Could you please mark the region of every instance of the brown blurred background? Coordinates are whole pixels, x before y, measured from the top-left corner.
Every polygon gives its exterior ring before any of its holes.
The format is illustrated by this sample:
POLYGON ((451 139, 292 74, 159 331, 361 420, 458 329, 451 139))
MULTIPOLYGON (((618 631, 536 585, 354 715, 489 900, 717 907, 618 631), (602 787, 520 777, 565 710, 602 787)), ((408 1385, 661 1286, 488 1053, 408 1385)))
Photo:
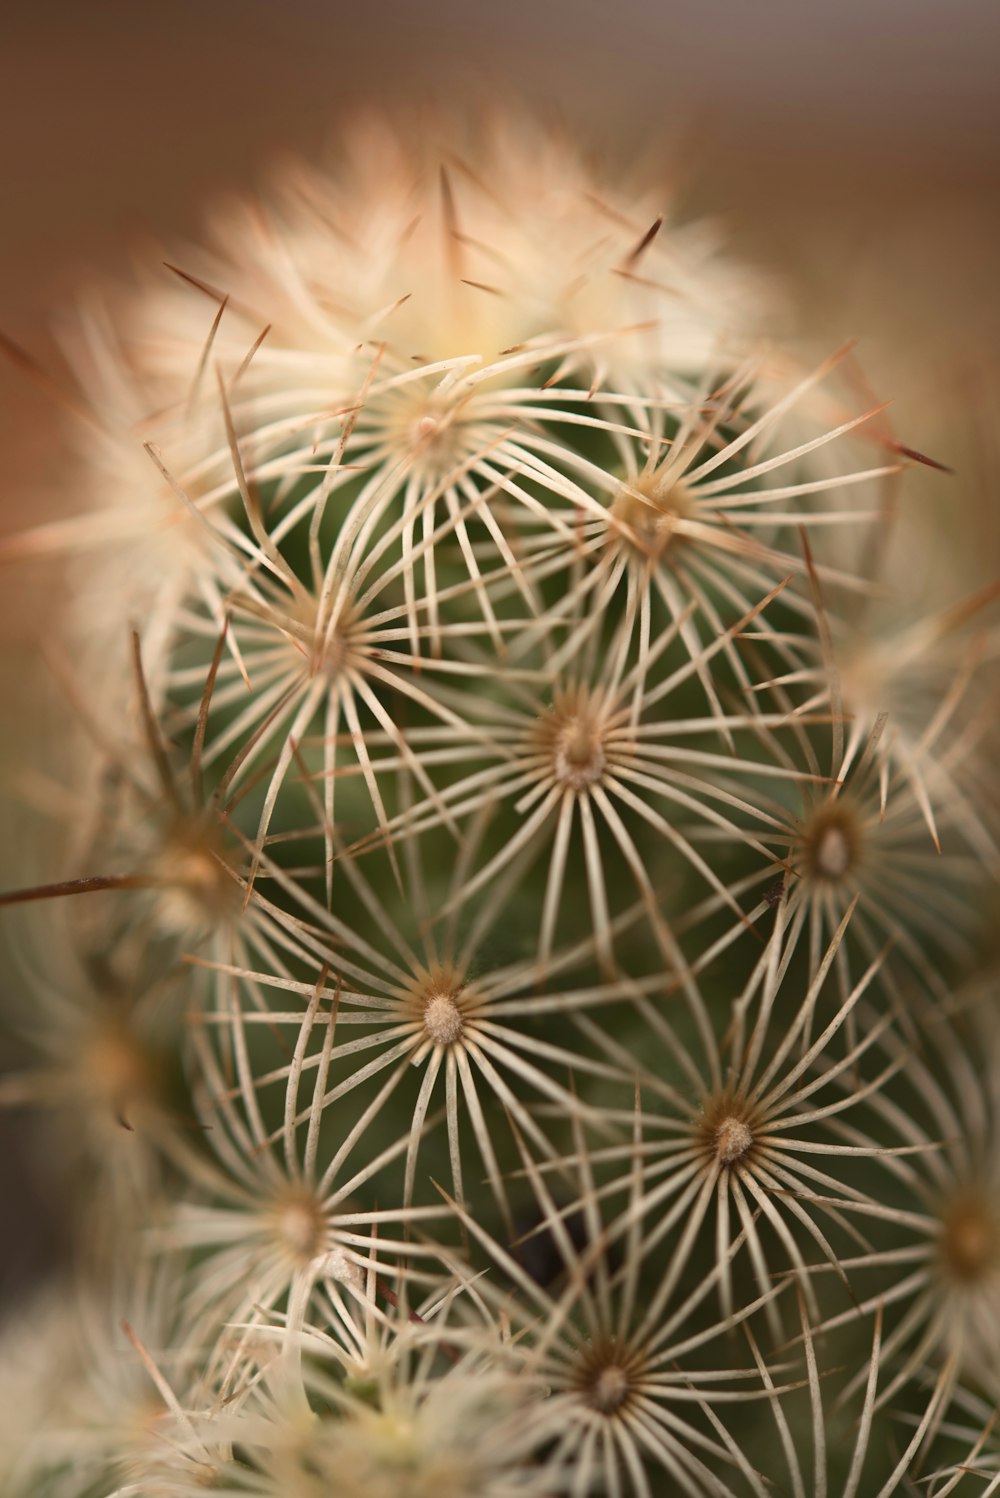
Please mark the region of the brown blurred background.
MULTIPOLYGON (((621 153, 663 157, 681 177, 691 207, 722 216, 736 250, 789 277, 804 326, 821 347, 857 334, 874 389, 896 398, 894 421, 903 440, 958 468, 954 482, 921 474, 942 529, 967 528, 971 586, 1000 567, 995 416, 1000 388, 1000 237, 1000 9, 995 0, 580 0, 285 0, 101 0, 25 5, 7 7, 0 47, 0 330, 46 362, 52 358, 47 327, 81 282, 127 269, 131 252, 151 234, 171 242, 197 233, 203 208, 220 189, 253 187, 277 150, 290 147, 317 156, 341 113, 356 103, 523 97, 578 123, 585 137, 621 153)), ((34 384, 0 362, 0 533, 73 504, 72 486, 62 465, 58 419, 34 384)), ((0 576, 0 664, 8 751, 13 737, 12 660, 20 683, 47 593, 8 571, 0 576)), ((5 1122, 0 1119, 0 1198, 35 1231, 16 1242, 20 1268, 43 1256, 55 1226, 25 1206, 5 1122)))

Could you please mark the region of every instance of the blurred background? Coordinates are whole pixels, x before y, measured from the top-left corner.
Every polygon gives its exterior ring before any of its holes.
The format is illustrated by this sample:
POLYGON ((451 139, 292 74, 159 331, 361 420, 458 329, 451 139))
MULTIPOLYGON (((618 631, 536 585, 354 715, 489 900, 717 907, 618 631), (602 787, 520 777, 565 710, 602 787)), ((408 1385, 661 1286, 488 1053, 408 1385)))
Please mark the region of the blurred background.
MULTIPOLYGON (((968 554, 968 587, 995 577, 1000 563, 996 414, 1000 385, 1000 7, 992 0, 598 0, 374 0, 362 6, 335 0, 158 0, 23 4, 6 8, 0 69, 0 331, 48 368, 54 363, 50 325, 89 280, 128 273, 133 260, 197 235, 204 210, 218 193, 260 186, 277 154, 291 148, 316 159, 334 136, 338 116, 365 101, 401 107, 482 99, 527 100, 575 125, 588 142, 623 163, 641 155, 678 185, 687 208, 719 217, 734 251, 786 279, 806 336, 825 352, 854 335, 873 391, 894 401, 893 420, 900 440, 956 468, 953 480, 927 470, 914 477, 936 522, 968 554)), ((0 361, 0 534, 74 506, 57 410, 15 361, 0 361)), ((0 577, 0 664, 8 751, 21 708, 10 682, 20 682, 49 592, 8 569, 0 577)), ((11 1143, 28 1122, 0 1117, 0 1196, 25 1224, 4 1272, 15 1280, 55 1248, 55 1226, 32 1204, 11 1143)))

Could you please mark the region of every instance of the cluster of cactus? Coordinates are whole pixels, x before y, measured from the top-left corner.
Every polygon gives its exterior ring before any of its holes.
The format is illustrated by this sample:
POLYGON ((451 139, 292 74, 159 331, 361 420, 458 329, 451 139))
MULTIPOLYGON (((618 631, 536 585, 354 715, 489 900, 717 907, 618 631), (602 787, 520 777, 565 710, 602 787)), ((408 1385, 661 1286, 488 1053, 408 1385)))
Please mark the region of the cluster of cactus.
POLYGON ((46 648, 65 690, 65 764, 14 778, 55 818, 19 843, 2 917, 17 973, 8 1016, 27 1052, 0 1096, 27 1109, 73 1228, 73 1265, 7 1316, 0 1439, 11 1498, 193 1498, 204 1491, 274 1498, 547 1498, 991 1492, 1000 1489, 1000 1052, 987 910, 1000 863, 993 770, 999 643, 990 589, 927 616, 918 571, 893 553, 899 486, 920 459, 864 400, 851 349, 819 362, 770 338, 775 294, 719 253, 707 229, 667 223, 656 198, 602 180, 568 141, 518 120, 412 143, 376 119, 347 132, 330 175, 285 166, 270 205, 235 206, 215 224, 215 250, 190 252, 130 300, 87 306, 69 347, 83 437, 72 478, 78 513, 7 540, 6 559, 63 551, 70 599, 46 648))

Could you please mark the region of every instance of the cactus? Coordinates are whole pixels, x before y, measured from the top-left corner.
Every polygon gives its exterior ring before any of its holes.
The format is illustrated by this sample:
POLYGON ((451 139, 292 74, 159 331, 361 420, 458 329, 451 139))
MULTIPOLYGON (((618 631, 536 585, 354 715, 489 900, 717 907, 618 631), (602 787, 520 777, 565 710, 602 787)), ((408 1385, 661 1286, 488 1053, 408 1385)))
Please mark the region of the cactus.
POLYGON ((378 118, 347 130, 328 174, 285 165, 268 202, 229 209, 211 241, 109 308, 86 303, 67 351, 85 416, 72 478, 78 513, 3 542, 4 560, 67 553, 71 588, 47 649, 66 686, 68 762, 13 777, 56 813, 54 828, 19 838, 4 907, 25 1063, 0 1081, 0 1100, 28 1109, 74 1233, 73 1266, 4 1332, 23 1370, 0 1416, 0 1441, 14 1498, 191 1498, 202 1490, 276 1498, 730 1495, 991 1491, 1000 1479, 992 1430, 1000 1338, 995 969, 985 912, 1000 860, 988 767, 995 745, 996 589, 924 618, 886 543, 915 452, 853 397, 852 350, 817 359, 771 332, 788 321, 772 286, 719 253, 707 228, 677 224, 649 190, 618 187, 569 141, 521 117, 461 125, 415 143, 378 118))

